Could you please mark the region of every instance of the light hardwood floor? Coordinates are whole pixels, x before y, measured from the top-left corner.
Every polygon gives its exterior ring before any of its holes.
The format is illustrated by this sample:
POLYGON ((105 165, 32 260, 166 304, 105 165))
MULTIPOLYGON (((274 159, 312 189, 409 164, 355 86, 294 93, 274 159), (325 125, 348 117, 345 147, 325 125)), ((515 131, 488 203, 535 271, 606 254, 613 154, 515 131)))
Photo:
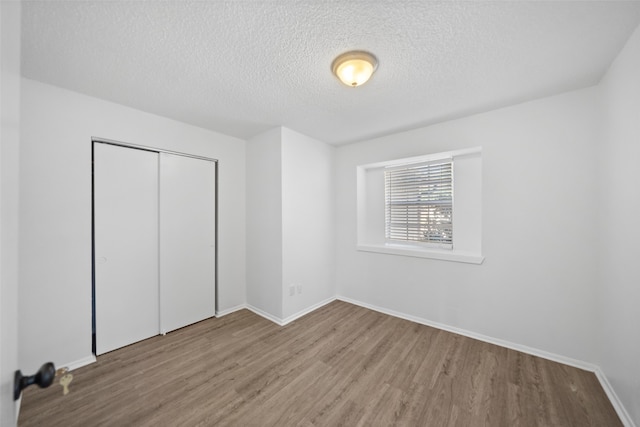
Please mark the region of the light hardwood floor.
POLYGON ((164 336, 158 336, 99 357, 97 363, 75 370, 69 394, 63 397, 62 388, 56 383, 46 390, 32 386, 24 392, 19 423, 21 427, 36 426, 465 426, 621 426, 620 421, 593 373, 389 316, 337 300, 284 327, 280 327, 246 310, 242 310, 218 319, 207 320, 164 336))

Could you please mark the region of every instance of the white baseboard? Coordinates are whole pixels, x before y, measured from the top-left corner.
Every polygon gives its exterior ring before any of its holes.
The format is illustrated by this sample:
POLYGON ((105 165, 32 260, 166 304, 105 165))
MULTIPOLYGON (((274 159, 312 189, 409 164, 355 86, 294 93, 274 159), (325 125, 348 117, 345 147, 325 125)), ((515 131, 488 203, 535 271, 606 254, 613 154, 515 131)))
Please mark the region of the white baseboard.
POLYGON ((236 306, 227 309, 216 311, 215 317, 222 317, 224 316, 243 309, 247 309, 248 308, 246 304, 241 304, 236 306))
POLYGON ((256 314, 262 317, 275 323, 280 326, 283 326, 283 321, 279 318, 268 313, 260 309, 249 304, 247 304, 246 308, 256 314))
POLYGON ((95 355, 91 355, 79 360, 74 361, 60 366, 61 367, 66 367, 71 371, 90 364, 95 363, 97 359, 95 355))
POLYGON ((307 314, 308 314, 315 310, 336 300, 336 297, 331 297, 327 299, 306 308, 284 319, 280 318, 251 305, 247 304, 246 308, 258 315, 262 317, 275 323, 280 326, 284 326, 307 314))
POLYGON ((338 296, 337 299, 346 302, 363 307, 399 318, 450 332, 485 342, 525 353, 592 372, 596 372, 597 366, 593 364, 564 356, 522 345, 480 334, 459 328, 454 327, 415 316, 380 307, 342 296, 338 296))
POLYGON ((296 313, 286 318, 281 321, 283 326, 290 323, 295 320, 330 303, 336 300, 335 296, 327 299, 311 306, 296 313))
POLYGON ((636 427, 636 425, 618 397, 603 371, 598 367, 594 372, 607 396, 612 404, 621 421, 625 427, 636 427))

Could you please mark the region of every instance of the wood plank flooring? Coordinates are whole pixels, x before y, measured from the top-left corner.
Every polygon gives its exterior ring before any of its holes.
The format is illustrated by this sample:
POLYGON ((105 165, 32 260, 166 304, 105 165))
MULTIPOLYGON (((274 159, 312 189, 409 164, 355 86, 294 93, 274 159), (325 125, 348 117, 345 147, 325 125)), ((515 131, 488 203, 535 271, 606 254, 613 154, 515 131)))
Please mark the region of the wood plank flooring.
POLYGON ((76 370, 67 397, 57 383, 46 389, 31 387, 24 391, 19 426, 402 426, 618 426, 622 425, 594 374, 589 372, 379 313, 337 300, 284 327, 280 327, 246 310, 242 310, 218 319, 207 320, 164 336, 158 336, 99 357, 97 363, 76 370))

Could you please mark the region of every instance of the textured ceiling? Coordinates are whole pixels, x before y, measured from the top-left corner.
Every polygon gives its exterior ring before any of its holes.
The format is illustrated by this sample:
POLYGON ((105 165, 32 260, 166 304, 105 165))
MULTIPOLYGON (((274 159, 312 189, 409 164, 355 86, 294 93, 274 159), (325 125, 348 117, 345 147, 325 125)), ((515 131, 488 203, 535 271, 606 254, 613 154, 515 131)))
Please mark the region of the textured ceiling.
POLYGON ((237 1, 23 1, 22 71, 27 77, 245 139, 280 124, 328 143, 341 144, 390 133, 569 90, 596 84, 640 21, 640 2, 605 1, 485 2, 378 1, 237 1), (340 53, 354 49, 371 51, 379 58, 379 69, 370 82, 359 88, 344 87, 330 72, 331 61, 340 53))

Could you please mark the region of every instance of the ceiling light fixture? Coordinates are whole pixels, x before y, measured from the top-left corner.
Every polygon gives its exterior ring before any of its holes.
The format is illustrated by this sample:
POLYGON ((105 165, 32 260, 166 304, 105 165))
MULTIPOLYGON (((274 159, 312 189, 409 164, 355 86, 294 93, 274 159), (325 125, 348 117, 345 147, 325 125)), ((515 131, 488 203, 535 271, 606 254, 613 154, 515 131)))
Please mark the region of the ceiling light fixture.
POLYGON ((332 71, 346 86, 356 87, 366 83, 377 69, 378 63, 377 58, 369 52, 361 51, 351 51, 342 54, 335 58, 332 64, 332 71))

